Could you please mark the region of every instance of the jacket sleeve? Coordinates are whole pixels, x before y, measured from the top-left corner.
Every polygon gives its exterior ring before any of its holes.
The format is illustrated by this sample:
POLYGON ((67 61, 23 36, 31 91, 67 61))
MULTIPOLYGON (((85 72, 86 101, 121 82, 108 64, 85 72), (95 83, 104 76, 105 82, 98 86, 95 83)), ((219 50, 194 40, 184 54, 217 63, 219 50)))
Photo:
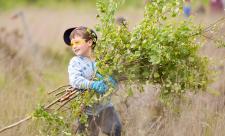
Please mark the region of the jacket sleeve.
POLYGON ((83 72, 79 64, 77 59, 72 58, 69 64, 68 68, 69 78, 69 82, 72 87, 80 89, 90 89, 90 87, 91 81, 82 76, 83 72))

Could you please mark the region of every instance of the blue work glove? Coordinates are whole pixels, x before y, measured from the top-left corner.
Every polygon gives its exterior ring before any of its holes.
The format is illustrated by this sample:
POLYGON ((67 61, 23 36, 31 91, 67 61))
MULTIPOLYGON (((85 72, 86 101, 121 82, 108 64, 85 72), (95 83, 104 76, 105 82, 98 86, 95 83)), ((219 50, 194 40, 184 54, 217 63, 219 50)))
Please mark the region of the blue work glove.
MULTIPOLYGON (((109 76, 108 80, 113 86, 114 88, 117 84, 117 81, 111 76, 109 76)), ((101 80, 104 80, 104 78, 101 74, 97 72, 96 75, 97 78, 101 80)))
POLYGON ((97 71, 95 76, 100 80, 103 80, 105 78, 99 73, 97 71))
POLYGON ((108 86, 105 84, 103 80, 99 80, 101 81, 93 81, 90 86, 90 89, 92 89, 98 93, 100 94, 104 94, 108 89, 108 86))

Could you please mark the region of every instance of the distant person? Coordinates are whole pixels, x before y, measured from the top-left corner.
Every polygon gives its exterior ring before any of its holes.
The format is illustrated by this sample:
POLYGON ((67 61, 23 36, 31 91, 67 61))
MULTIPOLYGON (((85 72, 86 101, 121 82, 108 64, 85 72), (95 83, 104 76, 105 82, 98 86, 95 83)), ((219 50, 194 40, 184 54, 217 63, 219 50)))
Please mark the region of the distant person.
POLYGON ((224 11, 224 2, 225 4, 224 0, 210 0, 210 5, 212 12, 220 12, 224 11))
POLYGON ((206 11, 205 7, 202 3, 197 9, 196 12, 200 14, 204 14, 206 11))
POLYGON ((185 0, 183 8, 183 12, 185 17, 189 17, 191 14, 191 0, 185 0))

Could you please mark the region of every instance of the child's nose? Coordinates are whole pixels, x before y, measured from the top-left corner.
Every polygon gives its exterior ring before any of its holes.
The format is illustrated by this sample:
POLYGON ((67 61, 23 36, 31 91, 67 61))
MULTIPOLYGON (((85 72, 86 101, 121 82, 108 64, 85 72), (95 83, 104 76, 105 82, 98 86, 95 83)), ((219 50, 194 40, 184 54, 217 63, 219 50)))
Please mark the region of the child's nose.
POLYGON ((76 49, 78 47, 76 46, 72 46, 73 49, 76 49))

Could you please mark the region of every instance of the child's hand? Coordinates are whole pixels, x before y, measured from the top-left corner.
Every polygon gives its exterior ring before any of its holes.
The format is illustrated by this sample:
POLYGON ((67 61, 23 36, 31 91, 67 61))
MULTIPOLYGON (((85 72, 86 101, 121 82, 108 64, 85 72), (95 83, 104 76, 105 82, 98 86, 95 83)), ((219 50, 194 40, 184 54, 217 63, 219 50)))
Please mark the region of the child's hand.
POLYGON ((98 81, 93 81, 91 84, 90 88, 94 90, 98 93, 100 94, 104 94, 108 89, 108 86, 103 82, 105 81, 102 80, 98 81))
POLYGON ((97 71, 95 76, 100 80, 104 80, 104 77, 99 73, 97 71))
MULTIPOLYGON (((117 86, 117 82, 112 76, 108 76, 110 77, 106 80, 108 81, 114 86, 112 87, 116 87, 117 86)), ((96 75, 96 77, 100 80, 104 80, 104 78, 101 74, 97 72, 96 75)))

